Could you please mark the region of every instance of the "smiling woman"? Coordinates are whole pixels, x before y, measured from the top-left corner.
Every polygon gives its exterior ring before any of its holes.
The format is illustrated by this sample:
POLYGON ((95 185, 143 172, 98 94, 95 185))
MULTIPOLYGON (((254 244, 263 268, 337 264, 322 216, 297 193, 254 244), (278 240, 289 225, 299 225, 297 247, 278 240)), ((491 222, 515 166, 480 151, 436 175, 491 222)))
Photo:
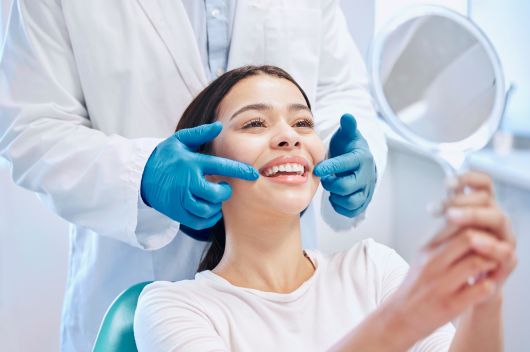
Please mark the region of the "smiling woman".
POLYGON ((229 182, 233 191, 232 198, 223 204, 223 218, 212 230, 212 244, 199 267, 199 271, 213 269, 220 261, 224 251, 225 241, 225 227, 230 218, 229 213, 234 209, 238 217, 243 217, 242 207, 255 213, 263 214, 275 208, 267 206, 271 201, 277 206, 294 208, 294 213, 298 214, 305 209, 311 200, 318 186, 318 178, 312 175, 313 166, 323 159, 325 153, 323 144, 313 128, 314 124, 309 101, 304 91, 290 75, 277 67, 269 66, 247 66, 229 72, 214 81, 198 95, 185 111, 178 125, 177 130, 194 127, 218 121, 223 124, 223 132, 212 142, 199 147, 199 151, 234 160, 242 161, 255 167, 263 177, 252 183, 240 180, 223 178, 218 176, 209 176, 210 181, 229 182), (285 186, 279 191, 268 182, 287 185, 300 185, 294 189, 285 186), (252 205, 258 203, 266 209, 256 209, 252 205), (302 175, 298 175, 298 170, 303 169, 302 175))
POLYGON ((259 180, 252 181, 208 175, 208 187, 220 187, 218 183, 229 182, 233 193, 222 205, 223 219, 212 230, 212 243, 194 279, 177 282, 156 282, 147 286, 140 296, 135 317, 135 337, 139 351, 254 351, 289 350, 322 351, 326 350, 397 351, 457 351, 484 350, 484 343, 496 350, 502 337, 495 333, 500 325, 500 287, 513 268, 513 237, 502 213, 495 205, 490 180, 478 174, 467 174, 461 181, 461 187, 470 187, 478 192, 459 193, 450 201, 449 224, 422 249, 422 261, 410 271, 406 262, 393 250, 370 239, 360 242, 347 251, 326 255, 316 251, 305 251, 301 244, 300 214, 309 204, 320 182, 312 170, 326 156, 323 143, 314 131, 311 107, 303 91, 285 71, 271 66, 248 66, 225 73, 199 94, 185 112, 177 129, 182 130, 209 123, 222 123, 222 133, 210 144, 195 147, 204 153, 240 161, 251 165, 260 171, 259 180), (470 312, 453 342, 454 327, 448 322, 465 312, 470 312), (469 277, 477 278, 473 285, 466 284, 469 277))

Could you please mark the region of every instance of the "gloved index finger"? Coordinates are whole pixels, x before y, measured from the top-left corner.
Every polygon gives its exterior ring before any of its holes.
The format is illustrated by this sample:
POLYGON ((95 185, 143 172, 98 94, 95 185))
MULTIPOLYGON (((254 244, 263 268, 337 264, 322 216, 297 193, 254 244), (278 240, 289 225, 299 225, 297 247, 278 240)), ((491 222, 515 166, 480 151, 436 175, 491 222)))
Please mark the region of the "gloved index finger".
POLYGON ((357 155, 351 152, 344 154, 325 160, 321 162, 314 168, 313 172, 317 177, 321 177, 333 174, 352 171, 358 169, 361 163, 357 155))
POLYGON ((237 178, 245 180, 253 181, 259 178, 259 173, 254 167, 248 164, 241 162, 225 158, 209 155, 202 155, 201 160, 203 173, 209 175, 216 175, 237 178))

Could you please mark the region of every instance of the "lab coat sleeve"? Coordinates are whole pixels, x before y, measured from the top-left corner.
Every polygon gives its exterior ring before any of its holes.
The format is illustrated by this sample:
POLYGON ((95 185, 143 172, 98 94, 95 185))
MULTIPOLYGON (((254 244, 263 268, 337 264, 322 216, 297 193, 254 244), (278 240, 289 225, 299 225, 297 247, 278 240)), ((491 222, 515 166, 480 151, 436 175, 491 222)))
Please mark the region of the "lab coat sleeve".
MULTIPOLYGON (((315 113, 316 129, 328 146, 332 135, 337 130, 341 116, 345 113, 351 113, 357 119, 358 127, 368 144, 376 164, 378 180, 382 177, 386 166, 387 148, 384 133, 375 111, 369 91, 368 78, 365 66, 362 57, 349 32, 344 14, 336 0, 323 0, 321 29, 322 33, 318 83, 316 95, 315 113)), ((350 219, 338 214, 333 210, 327 196, 323 194, 321 207, 323 219, 335 230, 346 229, 350 228, 357 223, 358 218, 350 219)))
POLYGON ((160 140, 148 138, 128 139, 118 135, 107 135, 93 127, 84 100, 81 83, 78 77, 75 61, 59 2, 54 0, 14 0, 10 16, 7 35, 0 64, 0 155, 10 162, 12 177, 17 184, 38 194, 47 206, 64 219, 76 225, 144 249, 156 249, 170 242, 177 232, 179 224, 143 204, 139 195, 141 177, 146 160, 160 140))

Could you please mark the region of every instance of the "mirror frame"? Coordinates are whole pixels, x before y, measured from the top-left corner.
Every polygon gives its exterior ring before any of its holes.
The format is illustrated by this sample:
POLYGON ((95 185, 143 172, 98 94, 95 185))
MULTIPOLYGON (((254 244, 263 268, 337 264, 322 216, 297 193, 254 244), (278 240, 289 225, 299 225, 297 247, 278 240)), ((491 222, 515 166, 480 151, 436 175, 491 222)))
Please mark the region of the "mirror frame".
POLYGON ((368 68, 372 93, 378 114, 403 138, 417 147, 442 154, 449 154, 457 152, 466 152, 478 150, 485 146, 499 126, 503 115, 506 97, 505 84, 505 78, 499 57, 491 42, 480 28, 468 18, 452 10, 439 6, 420 6, 409 7, 383 25, 373 42, 370 51, 368 68), (390 106, 383 91, 380 74, 381 56, 387 40, 392 33, 400 26, 413 19, 430 15, 441 16, 454 21, 475 36, 483 46, 491 61, 496 79, 496 95, 494 104, 490 115, 477 131, 464 139, 459 141, 444 143, 432 142, 416 135, 398 118, 390 106))

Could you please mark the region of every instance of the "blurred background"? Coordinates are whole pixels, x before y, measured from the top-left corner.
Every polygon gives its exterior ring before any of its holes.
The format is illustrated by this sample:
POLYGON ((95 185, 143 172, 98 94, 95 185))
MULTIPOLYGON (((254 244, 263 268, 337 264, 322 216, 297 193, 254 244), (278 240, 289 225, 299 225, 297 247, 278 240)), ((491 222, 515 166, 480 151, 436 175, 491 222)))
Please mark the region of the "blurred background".
MULTIPOLYGON (((505 306, 506 351, 529 351, 530 336, 527 332, 530 321, 530 306, 527 302, 527 292, 530 288, 530 106, 530 21, 530 1, 462 0, 419 1, 397 0, 343 0, 342 5, 349 23, 351 32, 362 53, 367 56, 371 40, 382 24, 405 7, 417 4, 436 4, 448 7, 468 16, 480 26, 491 39, 501 58, 508 84, 512 84, 514 88, 499 135, 493 140, 509 140, 512 147, 499 152, 495 142, 488 148, 469 157, 468 162, 471 168, 485 171, 494 178, 499 202, 511 217, 518 240, 519 265, 507 284, 505 306)), ((59 324, 68 263, 68 225, 43 206, 35 195, 13 185, 9 175, 9 166, 0 157, 0 339, 3 351, 57 351, 59 347, 59 324)), ((427 212, 427 204, 441 200, 445 192, 442 169, 427 156, 418 153, 398 140, 389 137, 388 165, 365 221, 352 233, 331 234, 324 224, 320 224, 320 248, 325 251, 334 251, 346 248, 363 238, 371 237, 394 248, 408 261, 412 261, 420 245, 434 233, 437 223, 427 212)), ((11 0, 1 0, 0 33, 3 38, 11 0)))

